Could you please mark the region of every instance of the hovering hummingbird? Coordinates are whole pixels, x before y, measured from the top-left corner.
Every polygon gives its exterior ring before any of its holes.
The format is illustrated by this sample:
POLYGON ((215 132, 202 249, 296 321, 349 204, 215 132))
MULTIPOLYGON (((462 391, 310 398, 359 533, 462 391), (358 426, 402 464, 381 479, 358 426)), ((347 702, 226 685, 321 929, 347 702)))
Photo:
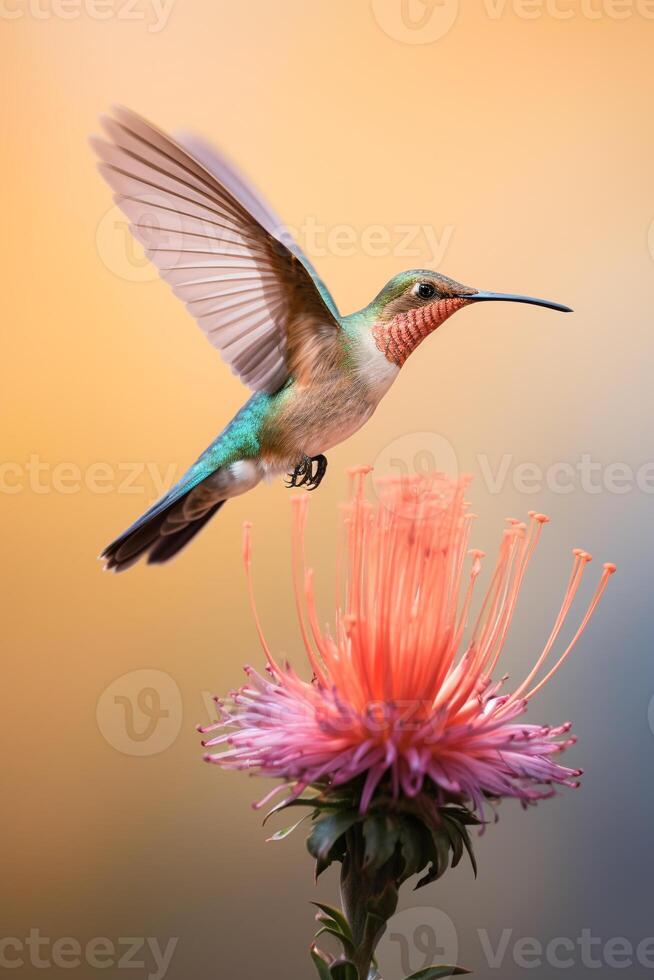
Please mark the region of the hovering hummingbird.
POLYGON ((288 486, 316 489, 328 468, 325 452, 354 433, 368 420, 413 350, 457 310, 483 301, 523 302, 571 313, 567 306, 529 297, 478 291, 431 270, 413 270, 394 276, 366 308, 342 317, 324 283, 268 206, 220 154, 196 137, 174 140, 128 109, 116 108, 113 117, 101 120, 109 140, 91 139, 100 160, 99 169, 114 192, 114 199, 129 219, 131 230, 159 271, 236 374, 255 393, 178 482, 103 552, 107 570, 124 571, 147 553, 149 563, 164 563, 181 550, 230 498, 251 490, 265 477, 288 473, 288 486))

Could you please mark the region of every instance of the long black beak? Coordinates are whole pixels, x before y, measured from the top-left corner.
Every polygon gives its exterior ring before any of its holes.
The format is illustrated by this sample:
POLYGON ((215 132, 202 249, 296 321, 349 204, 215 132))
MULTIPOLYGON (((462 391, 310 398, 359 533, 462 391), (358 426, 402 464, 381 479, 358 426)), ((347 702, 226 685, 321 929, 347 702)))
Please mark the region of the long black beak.
POLYGON ((564 305, 551 301, 532 297, 513 294, 507 294, 488 292, 478 292, 471 295, 463 297, 472 303, 486 301, 500 301, 513 302, 534 305, 543 307, 566 313, 573 312, 572 309, 564 305))

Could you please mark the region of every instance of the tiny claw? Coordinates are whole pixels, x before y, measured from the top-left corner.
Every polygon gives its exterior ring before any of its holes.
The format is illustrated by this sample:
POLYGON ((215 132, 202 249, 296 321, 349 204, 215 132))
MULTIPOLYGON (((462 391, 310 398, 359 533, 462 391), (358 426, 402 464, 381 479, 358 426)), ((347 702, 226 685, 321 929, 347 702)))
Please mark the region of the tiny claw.
POLYGON ((292 474, 288 474, 288 480, 285 484, 287 488, 294 488, 305 487, 309 490, 316 489, 319 485, 323 478, 327 468, 327 459, 322 455, 315 457, 309 457, 305 455, 300 462, 295 468, 292 474), (315 472, 312 465, 315 464, 315 472))
POLYGON ((311 458, 310 462, 316 464, 315 472, 312 470, 310 479, 307 486, 307 490, 315 490, 321 483, 327 469, 327 458, 321 454, 316 457, 311 458))

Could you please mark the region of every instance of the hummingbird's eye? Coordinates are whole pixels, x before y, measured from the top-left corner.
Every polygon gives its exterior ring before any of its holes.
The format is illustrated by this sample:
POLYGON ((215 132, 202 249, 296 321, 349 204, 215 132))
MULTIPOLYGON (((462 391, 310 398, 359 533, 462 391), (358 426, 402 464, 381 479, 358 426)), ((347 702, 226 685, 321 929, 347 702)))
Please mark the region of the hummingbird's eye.
POLYGON ((415 289, 416 295, 425 300, 432 298, 436 292, 434 285, 428 282, 420 282, 415 289))

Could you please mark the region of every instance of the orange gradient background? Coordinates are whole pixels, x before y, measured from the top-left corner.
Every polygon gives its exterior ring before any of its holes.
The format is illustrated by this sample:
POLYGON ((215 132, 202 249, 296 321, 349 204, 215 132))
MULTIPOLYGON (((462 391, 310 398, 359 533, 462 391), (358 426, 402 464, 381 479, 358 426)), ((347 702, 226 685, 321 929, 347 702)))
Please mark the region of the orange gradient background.
MULTIPOLYGON (((653 261, 647 239, 654 214, 653 21, 640 14, 592 19, 572 2, 573 17, 525 18, 509 3, 498 17, 484 0, 465 1, 451 30, 431 43, 410 43, 384 29, 391 2, 176 0, 163 29, 153 32, 147 19, 105 18, 36 17, 26 1, 5 0, 0 18, 3 218, 2 523, 5 748, 3 808, 4 936, 93 937, 179 937, 168 978, 308 978, 313 898, 335 899, 335 879, 315 885, 301 835, 270 845, 250 804, 265 786, 204 766, 194 725, 207 720, 206 692, 226 692, 241 683, 241 664, 262 661, 245 596, 240 556, 242 522, 253 520, 259 609, 272 647, 302 662, 289 587, 289 493, 279 480, 231 503, 179 559, 163 569, 139 566, 124 576, 103 575, 95 555, 148 505, 158 489, 147 473, 125 488, 125 468, 147 461, 156 473, 178 475, 213 438, 247 396, 175 298, 132 251, 86 142, 99 114, 120 101, 167 129, 195 129, 220 145, 241 165, 291 227, 353 228, 353 255, 328 246, 312 258, 344 313, 365 305, 394 272, 433 261, 424 235, 416 235, 414 256, 397 255, 397 227, 428 225, 446 245, 439 269, 478 288, 529 293, 571 304, 575 315, 501 304, 470 308, 454 317, 413 357, 367 427, 329 455, 328 477, 311 501, 310 546, 328 604, 338 504, 346 490, 345 469, 358 461, 414 467, 421 447, 475 475, 470 497, 480 518, 474 543, 496 548, 504 518, 538 508, 552 517, 525 591, 505 662, 513 678, 522 678, 545 641, 567 579, 573 545, 595 553, 584 595, 589 596, 605 559, 621 566, 596 617, 566 668, 531 707, 535 721, 573 721, 581 742, 567 758, 587 771, 583 787, 525 814, 509 803, 478 846, 479 881, 463 866, 424 892, 402 894, 402 908, 437 906, 457 925, 460 961, 489 976, 477 930, 522 937, 627 936, 635 945, 651 933, 652 734, 647 711, 654 689, 650 603, 653 494, 635 485, 558 493, 545 483, 529 494, 514 476, 519 464, 576 464, 585 453, 605 472, 617 462, 634 474, 652 459, 653 261), (98 701, 117 677, 145 668, 167 673, 180 697, 179 734, 165 750, 140 757, 107 742, 98 720, 98 701), (88 488, 83 477, 97 463, 120 475, 102 492, 88 488), (393 242, 378 256, 360 244, 370 226, 383 226, 393 242), (493 474, 508 455, 507 478, 495 489, 484 479, 484 459, 493 474)), ((54 968, 47 975, 95 976, 97 970, 54 968)), ((509 949, 501 976, 522 977, 509 949)), ((538 977, 561 975, 544 965, 538 977)), ((29 962, 15 976, 33 976, 29 962)))

